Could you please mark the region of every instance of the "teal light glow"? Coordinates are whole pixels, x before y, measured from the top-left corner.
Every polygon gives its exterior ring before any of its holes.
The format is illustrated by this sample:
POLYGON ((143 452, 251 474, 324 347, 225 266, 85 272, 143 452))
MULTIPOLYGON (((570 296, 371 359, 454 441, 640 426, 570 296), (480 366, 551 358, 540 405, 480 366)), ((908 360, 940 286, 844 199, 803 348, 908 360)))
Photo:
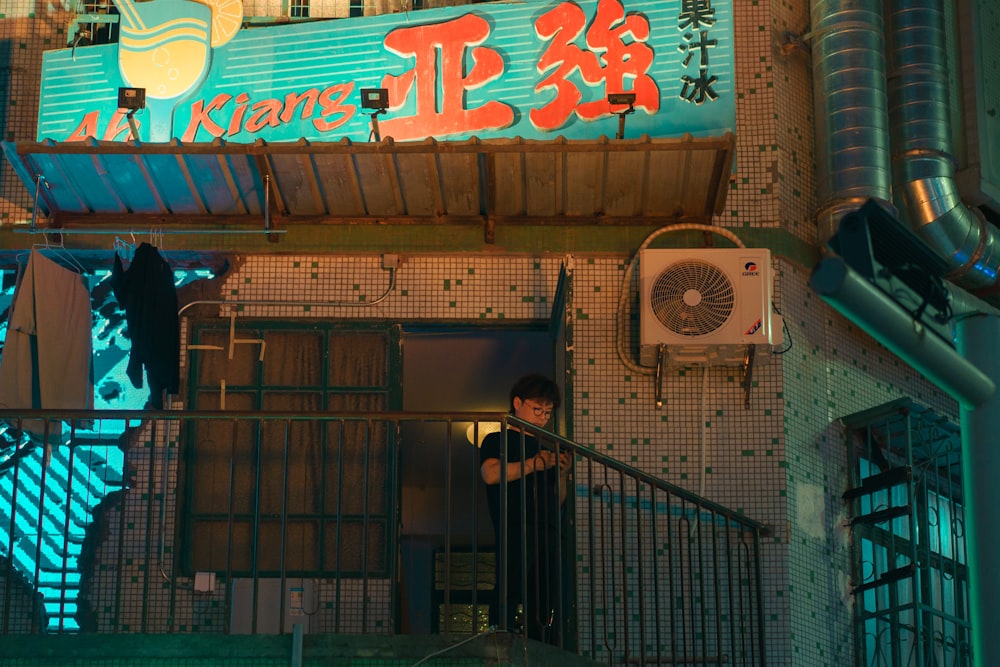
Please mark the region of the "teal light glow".
MULTIPOLYGON (((14 570, 41 595, 48 632, 74 632, 80 630, 76 616, 81 577, 79 563, 87 528, 93 521, 93 510, 109 495, 126 487, 123 473, 124 455, 118 440, 125 430, 124 421, 95 419, 93 428, 73 430, 74 446, 70 447, 71 430, 64 427, 60 446, 53 447, 47 467, 43 463, 44 453, 35 436, 16 432, 9 425, 0 423, 0 557, 11 558, 14 570), (64 498, 70 502, 52 502, 64 498)), ((108 271, 88 275, 93 311, 93 340, 96 410, 141 410, 146 401, 148 390, 134 388, 125 375, 129 350, 124 314, 113 299, 108 271)), ((13 277, 7 272, 0 295, 0 341, 6 337, 8 315, 14 292, 13 277)), ((208 270, 175 272, 177 286, 212 275, 208 270)))

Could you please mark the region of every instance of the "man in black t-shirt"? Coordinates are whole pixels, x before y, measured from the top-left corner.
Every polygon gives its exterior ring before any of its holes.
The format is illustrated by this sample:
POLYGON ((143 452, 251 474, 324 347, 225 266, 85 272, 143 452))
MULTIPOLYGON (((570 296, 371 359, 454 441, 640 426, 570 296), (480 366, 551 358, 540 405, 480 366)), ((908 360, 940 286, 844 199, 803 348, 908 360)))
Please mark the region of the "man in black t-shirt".
MULTIPOLYGON (((529 638, 558 643, 557 627, 561 619, 557 618, 560 568, 558 563, 561 511, 566 494, 571 457, 567 451, 560 454, 540 446, 536 438, 512 426, 506 430, 506 453, 504 445, 504 432, 492 433, 485 438, 480 449, 481 475, 487 486, 487 498, 496 540, 498 583, 498 596, 491 608, 491 623, 512 630, 522 623, 529 638), (501 571, 506 575, 507 617, 501 621, 498 612, 501 571), (502 528, 503 481, 506 481, 506 537, 502 528), (507 542, 506 556, 502 549, 504 536, 507 542), (526 586, 527 600, 522 598, 526 586), (519 605, 523 614, 518 617, 519 605)), ((517 381, 510 391, 510 413, 524 421, 540 427, 545 427, 560 402, 559 387, 551 380, 541 375, 528 375, 517 381)))

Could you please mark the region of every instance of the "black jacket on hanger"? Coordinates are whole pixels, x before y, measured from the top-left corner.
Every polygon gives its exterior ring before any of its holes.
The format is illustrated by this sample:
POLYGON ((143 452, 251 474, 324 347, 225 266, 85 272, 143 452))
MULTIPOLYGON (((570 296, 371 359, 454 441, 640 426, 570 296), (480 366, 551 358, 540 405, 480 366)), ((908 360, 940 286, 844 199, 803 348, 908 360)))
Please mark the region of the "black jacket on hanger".
POLYGON ((131 342, 131 348, 127 374, 134 387, 139 388, 143 386, 142 374, 145 369, 150 392, 149 405, 155 409, 163 409, 163 392, 174 394, 179 391, 179 374, 180 344, 178 304, 173 271, 154 246, 143 242, 136 250, 135 255, 127 270, 123 269, 120 257, 115 255, 111 284, 116 299, 125 312, 128 332, 131 342))

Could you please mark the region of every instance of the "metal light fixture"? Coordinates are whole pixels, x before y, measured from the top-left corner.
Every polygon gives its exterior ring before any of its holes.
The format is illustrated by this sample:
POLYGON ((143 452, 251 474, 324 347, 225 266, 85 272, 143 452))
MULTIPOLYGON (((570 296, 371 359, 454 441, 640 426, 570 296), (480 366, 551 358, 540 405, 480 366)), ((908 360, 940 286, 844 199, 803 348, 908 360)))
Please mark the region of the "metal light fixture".
POLYGON ((377 143, 382 140, 381 139, 378 123, 378 116, 385 113, 389 107, 388 90, 384 88, 362 88, 360 91, 363 109, 371 109, 370 118, 371 116, 372 135, 377 143))
POLYGON ((619 118, 618 132, 616 136, 617 139, 624 139, 625 116, 635 112, 634 104, 636 97, 635 92, 623 92, 621 93, 609 93, 606 98, 610 106, 627 106, 627 109, 615 112, 619 118))
POLYGON ((126 109, 134 111, 145 108, 145 104, 146 92, 144 88, 119 87, 118 92, 118 107, 122 109, 126 109))
POLYGON ((138 129, 134 120, 134 116, 135 112, 145 108, 145 103, 146 93, 145 88, 118 87, 118 108, 128 110, 126 116, 133 139, 137 144, 139 140, 138 129))
POLYGON ((633 92, 628 92, 626 93, 612 93, 608 94, 607 98, 610 105, 627 105, 630 107, 629 112, 635 111, 633 107, 636 98, 636 94, 633 92))
POLYGON ((389 107, 388 90, 384 88, 362 88, 360 92, 362 99, 362 108, 378 110, 383 112, 389 107))

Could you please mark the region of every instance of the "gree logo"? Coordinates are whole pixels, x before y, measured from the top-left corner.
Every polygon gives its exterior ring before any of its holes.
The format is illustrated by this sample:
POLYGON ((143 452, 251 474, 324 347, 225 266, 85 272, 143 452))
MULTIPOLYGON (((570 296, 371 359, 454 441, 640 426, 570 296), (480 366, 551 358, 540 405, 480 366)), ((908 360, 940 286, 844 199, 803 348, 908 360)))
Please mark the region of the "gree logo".
POLYGON ((744 266, 744 270, 742 274, 744 277, 748 276, 752 276, 759 275, 759 267, 756 261, 749 260, 745 262, 744 266))

